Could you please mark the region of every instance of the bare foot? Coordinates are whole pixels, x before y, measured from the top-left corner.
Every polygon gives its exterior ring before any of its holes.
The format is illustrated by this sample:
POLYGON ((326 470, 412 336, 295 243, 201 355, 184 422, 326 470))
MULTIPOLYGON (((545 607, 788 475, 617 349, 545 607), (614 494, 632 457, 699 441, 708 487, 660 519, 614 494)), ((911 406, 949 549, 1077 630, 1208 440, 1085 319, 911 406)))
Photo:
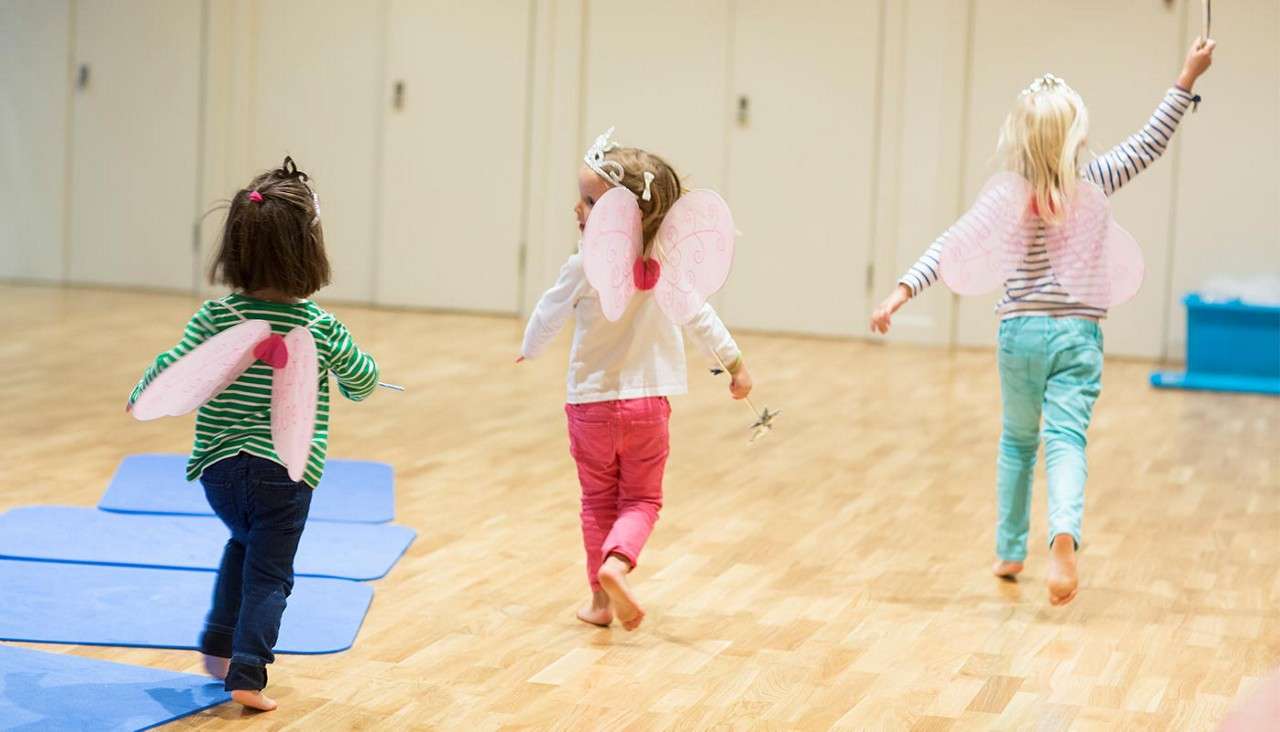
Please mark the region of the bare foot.
POLYGON ((234 690, 231 692, 232 700, 246 707, 262 711, 271 711, 277 708, 278 705, 276 701, 265 696, 260 691, 242 690, 234 690))
POLYGON ((613 619, 613 613, 611 609, 609 596, 603 590, 593 591, 592 600, 577 611, 577 618, 583 622, 601 627, 608 627, 613 619))
POLYGON ((229 670, 230 659, 202 654, 203 665, 208 675, 217 680, 224 680, 229 670))
POLYGON ((1053 540, 1046 577, 1051 605, 1060 606, 1071 602, 1077 594, 1078 581, 1075 549, 1073 537, 1067 534, 1058 534, 1053 540))
POLYGON ((615 555, 610 555, 599 570, 598 579, 616 611, 616 615, 622 623, 625 630, 632 631, 639 627, 645 617, 645 613, 632 593, 626 580, 626 576, 630 569, 628 563, 615 555))
POLYGON ((1024 563, 1020 561, 1015 561, 997 560, 992 567, 993 574, 1001 579, 1012 580, 1024 569, 1024 563))

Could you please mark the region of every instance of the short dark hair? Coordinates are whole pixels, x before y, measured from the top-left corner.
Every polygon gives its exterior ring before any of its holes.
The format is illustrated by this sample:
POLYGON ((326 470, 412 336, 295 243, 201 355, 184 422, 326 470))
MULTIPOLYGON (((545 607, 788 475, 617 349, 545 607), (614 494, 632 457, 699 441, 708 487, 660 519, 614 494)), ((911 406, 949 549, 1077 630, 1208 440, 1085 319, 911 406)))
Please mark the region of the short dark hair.
POLYGON ((280 167, 255 177, 246 188, 239 190, 231 201, 222 236, 209 273, 210 283, 227 285, 237 290, 246 292, 270 288, 291 297, 307 298, 330 282, 331 270, 325 251, 323 232, 318 213, 318 205, 305 173, 299 171, 291 157, 286 157, 280 167))

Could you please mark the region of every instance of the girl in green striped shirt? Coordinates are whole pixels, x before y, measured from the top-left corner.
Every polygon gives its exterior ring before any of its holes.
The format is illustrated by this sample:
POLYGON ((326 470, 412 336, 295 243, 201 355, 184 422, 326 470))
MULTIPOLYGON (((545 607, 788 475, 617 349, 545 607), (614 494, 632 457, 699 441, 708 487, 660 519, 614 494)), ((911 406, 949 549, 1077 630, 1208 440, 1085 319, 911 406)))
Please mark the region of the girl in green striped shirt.
POLYGON ((194 445, 187 468, 188 480, 200 479, 211 507, 230 531, 215 586, 213 603, 200 644, 207 668, 241 704, 260 710, 273 710, 277 703, 263 694, 283 611, 293 585, 293 562, 309 509, 312 493, 323 472, 328 439, 329 371, 335 374, 341 395, 359 402, 377 387, 378 369, 373 358, 359 349, 342 323, 306 298, 329 282, 330 268, 325 252, 317 197, 289 157, 279 169, 260 175, 234 195, 209 279, 232 287, 233 295, 206 302, 191 318, 177 347, 159 355, 132 392, 130 406, 161 371, 206 340, 246 319, 268 321, 274 334, 283 335, 296 326, 308 327, 315 340, 319 368, 314 437, 302 481, 293 482, 273 447, 270 410, 273 368, 260 360, 197 411, 194 445))

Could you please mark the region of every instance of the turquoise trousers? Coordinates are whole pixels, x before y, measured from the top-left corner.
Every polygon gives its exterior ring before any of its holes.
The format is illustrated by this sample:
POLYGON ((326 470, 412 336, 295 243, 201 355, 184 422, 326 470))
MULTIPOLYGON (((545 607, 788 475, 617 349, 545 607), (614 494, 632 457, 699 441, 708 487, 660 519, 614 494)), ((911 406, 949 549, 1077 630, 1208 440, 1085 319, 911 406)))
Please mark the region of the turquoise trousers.
POLYGON ((997 466, 997 510, 996 553, 1001 560, 1022 562, 1027 554, 1031 494, 1036 456, 1043 432, 1048 489, 1048 541, 1061 534, 1070 535, 1079 547, 1087 472, 1085 452, 1086 433, 1101 386, 1102 336, 1098 323, 1087 319, 1027 316, 1000 322, 998 358, 1003 406, 1003 419, 997 466))

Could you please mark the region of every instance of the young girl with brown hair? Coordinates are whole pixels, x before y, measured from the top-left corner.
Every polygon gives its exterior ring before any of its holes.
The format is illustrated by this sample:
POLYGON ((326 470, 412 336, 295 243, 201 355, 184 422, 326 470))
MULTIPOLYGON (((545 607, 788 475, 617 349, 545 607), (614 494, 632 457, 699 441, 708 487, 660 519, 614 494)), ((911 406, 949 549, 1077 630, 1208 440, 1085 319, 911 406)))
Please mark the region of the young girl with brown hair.
POLYGON ((233 196, 222 236, 210 273, 211 282, 228 285, 234 292, 223 299, 207 301, 191 318, 178 345, 158 356, 135 388, 129 400, 129 408, 167 367, 216 335, 247 320, 264 320, 276 337, 301 326, 313 336, 319 369, 314 431, 300 480, 292 480, 273 444, 271 408, 273 379, 283 365, 269 348, 242 375, 197 410, 194 444, 187 467, 188 480, 200 479, 211 507, 230 531, 215 585, 212 605, 200 643, 208 671, 224 681, 236 702, 261 710, 275 709, 277 703, 263 694, 283 612, 294 583, 293 562, 306 521, 314 487, 320 482, 328 444, 329 371, 337 377, 339 391, 350 400, 363 400, 377 387, 378 369, 372 357, 360 351, 341 322, 307 299, 330 280, 317 196, 290 157, 279 168, 258 176, 233 196))

